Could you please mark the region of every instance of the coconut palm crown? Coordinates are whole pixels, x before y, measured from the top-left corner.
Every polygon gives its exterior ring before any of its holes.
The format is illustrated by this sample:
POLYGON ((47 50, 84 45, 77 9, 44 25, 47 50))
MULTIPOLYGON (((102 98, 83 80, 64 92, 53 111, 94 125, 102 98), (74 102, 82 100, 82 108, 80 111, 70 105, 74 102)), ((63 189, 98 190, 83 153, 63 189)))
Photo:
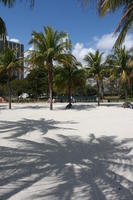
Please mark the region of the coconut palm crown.
POLYGON ((79 63, 73 55, 71 57, 70 55, 68 59, 67 57, 67 62, 62 65, 55 68, 54 75, 54 84, 56 89, 57 87, 57 90, 62 92, 66 94, 67 94, 68 98, 68 103, 71 104, 72 98, 72 92, 73 92, 79 87, 83 89, 85 85, 86 78, 85 77, 85 71, 82 67, 81 63, 79 63))
POLYGON ((29 43, 35 46, 33 51, 31 51, 30 58, 32 65, 37 66, 35 65, 40 65, 46 67, 48 71, 48 79, 49 89, 50 103, 50 107, 51 111, 53 108, 52 104, 53 92, 53 70, 55 62, 63 62, 65 59, 71 44, 68 42, 67 37, 68 37, 67 33, 63 32, 54 31, 52 27, 47 26, 46 28, 45 26, 43 32, 32 32, 32 38, 29 43))
MULTIPOLYGON (((7 30, 6 25, 3 19, 0 17, 0 38, 5 42, 6 42, 7 30)), ((15 5, 16 1, 17 0, 0 0, 0 4, 3 4, 5 6, 11 7, 15 5)), ((34 6, 34 0, 29 0, 31 8, 32 7, 34 6)))
MULTIPOLYGON (((131 0, 96 0, 97 6, 98 11, 100 16, 104 16, 105 14, 110 12, 114 12, 121 8, 123 10, 121 18, 119 23, 115 31, 115 33, 119 33, 118 37, 116 41, 115 46, 116 47, 120 46, 123 42, 127 33, 133 26, 133 1, 131 0)), ((95 1, 90 0, 80 0, 87 5, 90 1, 94 2, 95 1)))
POLYGON ((111 70, 110 69, 110 73, 111 71, 109 79, 111 80, 118 79, 119 81, 119 87, 124 87, 125 97, 126 100, 127 98, 127 88, 130 87, 130 81, 133 76, 133 66, 130 61, 132 60, 132 58, 128 51, 126 50, 125 45, 124 47, 118 48, 116 48, 112 54, 108 56, 106 62, 108 66, 109 66, 111 70))
POLYGON ((18 59, 16 55, 17 55, 16 51, 6 47, 0 54, 0 72, 6 72, 8 78, 7 82, 8 86, 9 100, 9 109, 11 109, 11 88, 10 83, 11 79, 14 74, 15 73, 20 70, 22 70, 22 59, 18 59))
POLYGON ((97 91, 98 101, 98 105, 100 105, 100 92, 102 84, 103 77, 104 71, 104 66, 102 62, 102 59, 103 53, 100 53, 98 49, 93 55, 93 53, 89 53, 89 54, 85 56, 84 60, 87 64, 88 69, 88 73, 89 77, 95 78, 93 79, 96 81, 97 85, 97 91))

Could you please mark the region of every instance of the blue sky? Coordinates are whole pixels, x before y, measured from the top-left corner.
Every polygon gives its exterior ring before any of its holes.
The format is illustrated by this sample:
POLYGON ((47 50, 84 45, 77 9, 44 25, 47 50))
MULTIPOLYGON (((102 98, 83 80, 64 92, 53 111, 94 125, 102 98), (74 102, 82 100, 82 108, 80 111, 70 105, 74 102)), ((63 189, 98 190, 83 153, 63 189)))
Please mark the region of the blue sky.
POLYGON ((29 48, 28 43, 31 36, 31 33, 33 30, 38 31, 42 31, 43 26, 51 25, 56 29, 65 31, 69 33, 75 49, 75 46, 81 49, 85 49, 86 52, 88 48, 89 49, 96 49, 97 47, 102 49, 101 46, 98 46, 98 42, 99 42, 107 36, 107 40, 111 42, 110 38, 111 34, 114 30, 120 19, 121 12, 119 11, 114 14, 108 14, 103 18, 99 18, 96 10, 95 5, 91 5, 88 9, 83 9, 80 4, 78 0, 35 0, 35 7, 31 10, 26 4, 24 0, 23 3, 18 2, 13 8, 6 8, 1 5, 0 8, 0 16, 5 20, 7 27, 9 37, 18 39, 25 46, 25 50, 29 48))
POLYGON ((23 2, 24 3, 17 3, 17 5, 10 9, 2 6, 0 8, 0 16, 5 20, 10 38, 17 38, 23 43, 27 46, 28 41, 30 38, 32 30, 40 31, 44 25, 52 25, 55 29, 67 31, 70 35, 72 39, 73 43, 80 42, 87 43, 91 42, 92 38, 95 36, 100 36, 104 34, 112 32, 116 26, 120 18, 120 13, 118 12, 114 15, 109 15, 105 17, 100 19, 97 14, 93 4, 88 10, 83 9, 79 4, 78 0, 36 0, 34 9, 30 10, 27 5, 23 2))

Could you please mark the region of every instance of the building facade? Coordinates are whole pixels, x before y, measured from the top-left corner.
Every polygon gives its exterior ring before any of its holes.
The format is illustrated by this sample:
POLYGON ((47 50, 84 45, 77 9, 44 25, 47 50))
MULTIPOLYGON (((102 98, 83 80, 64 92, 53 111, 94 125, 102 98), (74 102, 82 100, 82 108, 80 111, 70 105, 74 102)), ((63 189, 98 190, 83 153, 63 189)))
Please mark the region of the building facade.
MULTIPOLYGON (((7 46, 11 49, 15 49, 16 50, 17 58, 24 58, 24 45, 22 44, 11 41, 7 41, 7 46)), ((24 78, 24 64, 22 61, 22 67, 19 71, 15 71, 14 74, 17 78, 21 80, 22 79, 24 78)), ((4 47, 4 43, 1 39, 0 41, 0 49, 3 49, 4 47)))

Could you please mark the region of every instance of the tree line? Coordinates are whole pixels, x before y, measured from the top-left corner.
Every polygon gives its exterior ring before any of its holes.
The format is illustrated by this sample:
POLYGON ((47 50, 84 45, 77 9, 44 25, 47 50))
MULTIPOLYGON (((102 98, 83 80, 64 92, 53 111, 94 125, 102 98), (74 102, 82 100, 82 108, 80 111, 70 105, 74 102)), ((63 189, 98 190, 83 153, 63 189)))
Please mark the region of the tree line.
MULTIPOLYGON (((44 27, 43 32, 39 32, 33 31, 32 34, 31 39, 29 43, 35 46, 34 50, 29 50, 28 55, 25 59, 25 62, 27 62, 29 67, 29 73, 27 77, 23 80, 13 82, 16 84, 16 88, 19 87, 19 82, 21 82, 21 92, 23 92, 26 87, 28 92, 34 97, 36 97, 40 94, 44 94, 45 93, 49 95, 50 109, 53 110, 53 91, 57 94, 66 94, 68 97, 69 106, 72 102, 72 94, 78 92, 78 88, 82 92, 87 86, 87 82, 90 78, 94 79, 96 88, 96 92, 98 101, 98 105, 100 105, 100 100, 104 98, 104 87, 105 83, 112 85, 117 84, 117 91, 119 95, 123 91, 126 100, 128 97, 129 91, 131 87, 131 81, 133 77, 133 58, 132 49, 128 52, 125 47, 114 48, 113 52, 104 59, 103 58, 103 53, 98 50, 94 53, 89 52, 84 58, 85 64, 83 67, 82 63, 78 62, 76 58, 72 53, 72 44, 70 39, 68 33, 62 32, 55 30, 51 27, 47 26, 48 27, 44 27)), ((14 71, 19 70, 21 67, 22 60, 17 58, 15 51, 7 47, 0 53, 0 72, 4 74, 5 73, 6 78, 0 79, 7 81, 8 88, 9 100, 10 104, 9 108, 11 108, 11 80, 15 78, 14 75, 14 71)))
MULTIPOLYGON (((47 90, 49 94, 50 100, 50 109, 53 110, 52 98, 53 100, 53 87, 55 91, 64 91, 68 96, 68 101, 71 105, 71 97, 72 93, 77 87, 84 88, 86 84, 86 80, 91 77, 96 81, 98 104, 100 106, 100 99, 103 98, 104 92, 104 83, 109 82, 111 86, 117 85, 118 93, 120 93, 121 89, 124 91, 125 99, 127 99, 128 95, 129 88, 132 87, 131 83, 133 73, 132 68, 133 64, 132 57, 132 49, 129 53, 122 45, 127 32, 132 26, 133 17, 132 16, 133 5, 132 1, 97 0, 96 2, 99 15, 104 15, 108 12, 113 12, 122 6, 123 10, 123 13, 119 24, 115 32, 121 31, 115 44, 112 55, 109 55, 103 62, 103 52, 96 51, 94 54, 90 53, 84 57, 84 61, 86 62, 86 66, 84 69, 82 66, 72 54, 72 44, 69 38, 67 33, 64 32, 54 31, 52 27, 44 27, 44 31, 39 33, 35 31, 32 33, 32 37, 29 43, 34 45, 36 48, 29 52, 29 56, 26 60, 30 66, 31 71, 28 77, 32 76, 33 70, 43 70, 47 78, 48 83, 47 86, 47 90)), ((4 50, 0 54, 0 72, 2 75, 5 74, 4 79, 8 84, 9 102, 9 108, 11 108, 11 84, 10 84, 14 74, 14 71, 18 70, 21 66, 22 61, 18 60, 14 51, 6 47, 6 33, 7 35, 6 26, 4 22, 0 17, 0 34, 5 43, 4 50)), ((6 6, 12 7, 16 1, 14 0, 1 0, 0 3, 2 3, 6 6)), ((87 4, 90 1, 86 0, 82 0, 82 2, 87 4)), ((30 2, 33 7, 34 1, 32 0, 30 2)), ((36 91, 38 87, 36 82, 36 91)))

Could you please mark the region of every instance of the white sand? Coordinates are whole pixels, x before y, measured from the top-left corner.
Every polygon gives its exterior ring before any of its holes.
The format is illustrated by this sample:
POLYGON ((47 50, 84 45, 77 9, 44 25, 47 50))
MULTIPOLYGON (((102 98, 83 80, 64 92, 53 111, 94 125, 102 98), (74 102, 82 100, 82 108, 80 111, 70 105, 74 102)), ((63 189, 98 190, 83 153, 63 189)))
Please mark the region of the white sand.
POLYGON ((6 104, 0 104, 0 200, 50 200, 133 200, 133 109, 123 109, 120 104, 109 104, 98 107, 94 104, 75 104, 72 110, 64 110, 66 104, 54 104, 54 111, 49 111, 48 104, 42 103, 34 104, 13 104, 13 110, 8 110, 6 104))

